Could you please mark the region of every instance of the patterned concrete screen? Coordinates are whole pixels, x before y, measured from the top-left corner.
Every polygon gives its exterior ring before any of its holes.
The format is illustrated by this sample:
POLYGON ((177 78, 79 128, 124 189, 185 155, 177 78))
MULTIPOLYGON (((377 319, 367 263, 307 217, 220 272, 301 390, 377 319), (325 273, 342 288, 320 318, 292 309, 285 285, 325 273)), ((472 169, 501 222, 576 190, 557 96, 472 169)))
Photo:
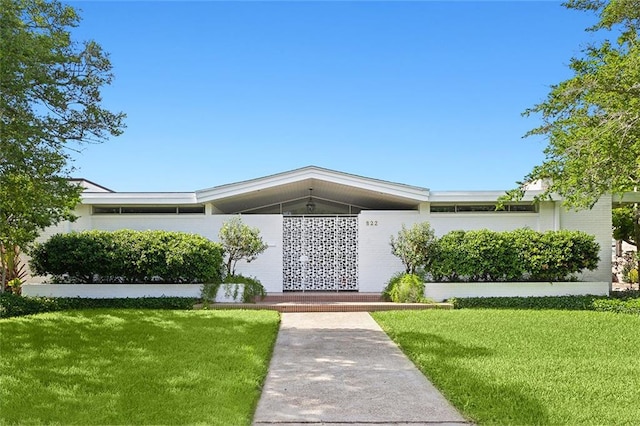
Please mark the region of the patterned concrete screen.
POLYGON ((283 217, 283 291, 358 291, 358 218, 351 216, 333 216, 331 217, 283 217))

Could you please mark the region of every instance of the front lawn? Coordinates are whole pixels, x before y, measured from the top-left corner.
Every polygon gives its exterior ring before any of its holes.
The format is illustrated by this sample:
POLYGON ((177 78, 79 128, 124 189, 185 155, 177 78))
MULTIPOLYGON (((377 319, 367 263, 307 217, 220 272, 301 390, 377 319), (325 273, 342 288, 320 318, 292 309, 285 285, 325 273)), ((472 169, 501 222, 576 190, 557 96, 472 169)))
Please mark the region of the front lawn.
POLYGON ((464 415, 480 424, 594 424, 640 424, 640 316, 597 312, 575 311, 460 310, 447 311, 434 310, 430 311, 401 311, 379 312, 371 314, 423 372, 464 415))
POLYGON ((214 424, 235 425, 250 424, 260 393, 277 333, 279 320, 278 314, 272 311, 178 311, 98 309, 92 310, 60 312, 0 320, 0 424, 214 424))

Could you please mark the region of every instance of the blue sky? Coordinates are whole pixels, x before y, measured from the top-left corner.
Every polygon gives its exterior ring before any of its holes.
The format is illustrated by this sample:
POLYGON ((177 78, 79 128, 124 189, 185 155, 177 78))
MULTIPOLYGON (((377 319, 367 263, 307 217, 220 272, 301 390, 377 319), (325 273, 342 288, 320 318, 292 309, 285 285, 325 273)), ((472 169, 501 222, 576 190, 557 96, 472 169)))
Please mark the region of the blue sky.
POLYGON ((104 103, 109 109, 127 112, 125 133, 100 145, 87 145, 75 158, 74 174, 118 191, 191 191, 314 165, 358 175, 441 190, 498 190, 511 188, 543 159, 544 139, 521 137, 538 123, 538 117, 522 117, 521 112, 546 98, 550 86, 572 76, 566 64, 595 36, 583 30, 595 22, 595 15, 566 9, 553 1, 408 1, 305 1, 245 2, 75 1, 67 3, 79 9, 83 21, 73 34, 77 40, 94 39, 110 54, 116 79, 104 92, 104 103))

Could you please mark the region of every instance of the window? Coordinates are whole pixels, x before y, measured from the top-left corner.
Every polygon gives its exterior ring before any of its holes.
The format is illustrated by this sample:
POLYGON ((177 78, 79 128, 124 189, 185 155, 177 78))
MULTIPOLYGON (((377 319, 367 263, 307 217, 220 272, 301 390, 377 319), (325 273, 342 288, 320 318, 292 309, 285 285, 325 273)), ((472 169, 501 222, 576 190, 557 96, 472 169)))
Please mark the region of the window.
POLYGON ((477 204, 469 203, 467 204, 430 204, 430 213, 500 213, 504 212, 525 213, 536 213, 536 204, 507 204, 502 207, 504 209, 496 210, 497 204, 477 204))
POLYGON ((205 214, 205 207, 201 205, 199 206, 93 206, 93 214, 98 215, 129 214, 205 214))

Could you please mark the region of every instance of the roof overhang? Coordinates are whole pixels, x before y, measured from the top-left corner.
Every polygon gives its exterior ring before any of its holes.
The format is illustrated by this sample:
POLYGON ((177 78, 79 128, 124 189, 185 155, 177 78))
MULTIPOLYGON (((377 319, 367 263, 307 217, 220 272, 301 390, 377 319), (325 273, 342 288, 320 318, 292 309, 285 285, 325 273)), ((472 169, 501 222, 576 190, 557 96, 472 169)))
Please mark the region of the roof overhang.
POLYGON ((420 203, 429 199, 428 189, 358 176, 312 166, 251 180, 216 187, 195 192, 199 203, 211 202, 221 211, 227 213, 247 212, 260 207, 304 199, 312 193, 313 198, 373 210, 392 210, 415 209, 420 203))

